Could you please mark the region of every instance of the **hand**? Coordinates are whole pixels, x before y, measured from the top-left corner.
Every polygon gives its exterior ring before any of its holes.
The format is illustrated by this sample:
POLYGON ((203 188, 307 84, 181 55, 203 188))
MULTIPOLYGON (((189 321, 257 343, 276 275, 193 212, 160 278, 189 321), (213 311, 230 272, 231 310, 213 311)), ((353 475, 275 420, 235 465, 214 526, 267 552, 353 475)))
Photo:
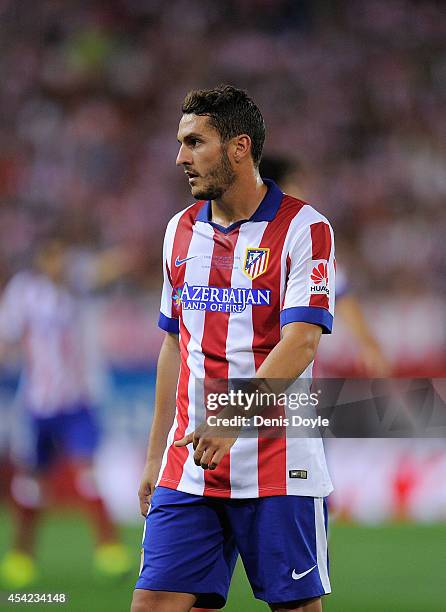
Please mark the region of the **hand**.
POLYGON ((158 477, 160 466, 160 461, 150 461, 149 459, 146 463, 144 468, 138 493, 141 514, 146 517, 148 510, 158 477))
MULTIPOLYGON (((206 469, 214 470, 236 441, 238 436, 224 437, 221 435, 226 432, 223 427, 210 426, 206 423, 203 423, 194 431, 174 443, 176 447, 186 446, 192 442, 195 453, 193 457, 196 465, 206 469)), ((228 431, 234 432, 234 427, 226 430, 228 431)))

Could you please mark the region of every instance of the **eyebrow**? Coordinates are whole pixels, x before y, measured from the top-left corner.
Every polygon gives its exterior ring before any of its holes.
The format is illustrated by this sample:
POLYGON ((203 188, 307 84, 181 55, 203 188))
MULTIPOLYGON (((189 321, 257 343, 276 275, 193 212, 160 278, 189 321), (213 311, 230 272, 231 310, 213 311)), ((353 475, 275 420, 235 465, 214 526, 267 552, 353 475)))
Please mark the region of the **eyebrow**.
MULTIPOLYGON (((187 134, 186 134, 183 139, 183 141, 184 141, 192 139, 198 139, 202 140, 203 139, 203 135, 198 133, 192 132, 187 134)), ((181 140, 180 140, 177 135, 177 140, 181 145, 181 140)))

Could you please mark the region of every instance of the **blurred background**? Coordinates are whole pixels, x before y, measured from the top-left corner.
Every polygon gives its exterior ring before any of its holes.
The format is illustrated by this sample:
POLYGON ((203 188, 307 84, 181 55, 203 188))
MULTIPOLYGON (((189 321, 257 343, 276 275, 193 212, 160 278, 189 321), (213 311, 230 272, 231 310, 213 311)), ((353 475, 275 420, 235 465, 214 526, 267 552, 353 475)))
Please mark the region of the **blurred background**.
MULTIPOLYGON (((296 192, 331 220, 337 240, 337 261, 345 280, 343 294, 352 296, 362 313, 337 317, 333 336, 322 338, 317 367, 320 375, 338 377, 372 376, 445 377, 446 200, 446 17, 442 2, 398 0, 224 0, 217 2, 142 0, 43 0, 39 3, 0 1, 0 280, 4 313, 0 328, 0 483, 1 505, 0 555, 9 550, 15 504, 10 487, 30 440, 22 384, 27 325, 22 336, 11 334, 11 312, 16 313, 27 290, 19 288, 13 306, 5 306, 11 281, 36 271, 36 259, 50 239, 60 238, 64 245, 65 279, 80 311, 76 335, 81 339, 88 371, 88 391, 103 433, 94 461, 99 493, 130 551, 133 569, 127 582, 97 583, 87 570, 92 544, 87 526, 72 515, 63 466, 53 470, 50 509, 39 536, 36 556, 43 569, 35 590, 70 591, 72 610, 126 610, 138 569, 140 521, 136 495, 151 417, 156 360, 163 335, 157 326, 161 279, 161 252, 164 229, 171 215, 192 202, 187 183, 175 165, 177 124, 186 91, 225 82, 247 89, 263 112, 267 126, 266 154, 290 163, 296 192), (84 602, 93 589, 103 594, 93 606, 84 602)), ((336 491, 331 498, 334 525, 332 537, 333 595, 328 599, 327 610, 444 610, 446 591, 440 575, 446 566, 446 445, 444 440, 334 440, 326 445, 336 491)), ((229 609, 257 609, 242 574, 238 572, 229 609)))

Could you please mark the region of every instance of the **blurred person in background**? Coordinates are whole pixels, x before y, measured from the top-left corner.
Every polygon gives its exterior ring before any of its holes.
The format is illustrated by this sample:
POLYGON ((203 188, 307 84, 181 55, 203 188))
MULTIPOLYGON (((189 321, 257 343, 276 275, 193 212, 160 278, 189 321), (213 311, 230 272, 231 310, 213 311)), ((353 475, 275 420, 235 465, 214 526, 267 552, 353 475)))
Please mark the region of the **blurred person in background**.
MULTIPOLYGON (((10 450, 11 439, 10 432, 11 429, 9 415, 2 411, 0 415, 0 504, 4 501, 9 502, 12 477, 13 473, 13 466, 11 461, 10 450)), ((8 380, 7 372, 3 371, 3 365, 0 359, 0 366, 2 385, 0 385, 0 409, 1 411, 8 402, 1 386, 5 386, 5 377, 7 386, 9 387, 10 380, 8 380)), ((8 281, 8 272, 4 258, 0 252, 0 296, 3 291, 8 281)), ((7 395, 10 396, 9 392, 7 395)))
MULTIPOLYGON (((353 334, 358 345, 360 362, 359 369, 366 377, 388 377, 391 372, 390 364, 367 322, 360 304, 349 283, 345 269, 339 261, 339 254, 336 263, 336 314, 341 316, 347 325, 347 329, 353 334)), ((260 166, 260 174, 273 180, 282 186, 284 192, 299 198, 306 198, 304 174, 298 162, 284 157, 263 155, 260 166)))
MULTIPOLYGON (((89 362, 83 330, 80 296, 85 291, 102 286, 118 278, 132 265, 131 256, 118 247, 90 256, 72 251, 64 240, 56 236, 46 239, 38 248, 33 269, 17 273, 5 287, 0 304, 0 340, 3 353, 12 344, 21 343, 23 355, 23 371, 19 393, 29 425, 30 437, 24 453, 19 456, 11 485, 11 495, 14 505, 14 532, 11 548, 0 564, 0 581, 9 588, 22 588, 37 580, 36 536, 42 511, 49 507, 51 498, 50 477, 61 464, 66 468, 63 474, 70 479, 63 486, 75 496, 93 524, 97 541, 94 562, 96 570, 103 575, 120 576, 130 570, 130 558, 126 549, 120 542, 117 530, 110 517, 95 482, 93 461, 99 438, 99 431, 89 387, 89 362)), ((25 427, 22 437, 27 436, 25 427)))

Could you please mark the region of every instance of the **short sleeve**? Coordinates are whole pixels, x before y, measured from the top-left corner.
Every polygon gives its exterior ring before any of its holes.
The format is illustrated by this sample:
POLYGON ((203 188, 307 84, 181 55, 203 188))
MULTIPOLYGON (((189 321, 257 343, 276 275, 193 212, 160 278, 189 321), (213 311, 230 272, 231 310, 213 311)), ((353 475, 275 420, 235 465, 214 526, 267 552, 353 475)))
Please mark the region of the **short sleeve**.
POLYGON ((331 333, 333 322, 335 298, 335 262, 333 230, 327 221, 323 220, 309 224, 299 231, 287 254, 287 278, 280 319, 281 327, 292 322, 305 322, 319 325, 324 333, 331 333))
POLYGON ((179 332, 179 321, 178 314, 175 307, 175 297, 173 294, 173 290, 170 269, 169 265, 170 261, 167 245, 167 238, 165 236, 163 248, 163 284, 161 300, 160 313, 158 322, 158 326, 165 331, 178 334, 179 332))

